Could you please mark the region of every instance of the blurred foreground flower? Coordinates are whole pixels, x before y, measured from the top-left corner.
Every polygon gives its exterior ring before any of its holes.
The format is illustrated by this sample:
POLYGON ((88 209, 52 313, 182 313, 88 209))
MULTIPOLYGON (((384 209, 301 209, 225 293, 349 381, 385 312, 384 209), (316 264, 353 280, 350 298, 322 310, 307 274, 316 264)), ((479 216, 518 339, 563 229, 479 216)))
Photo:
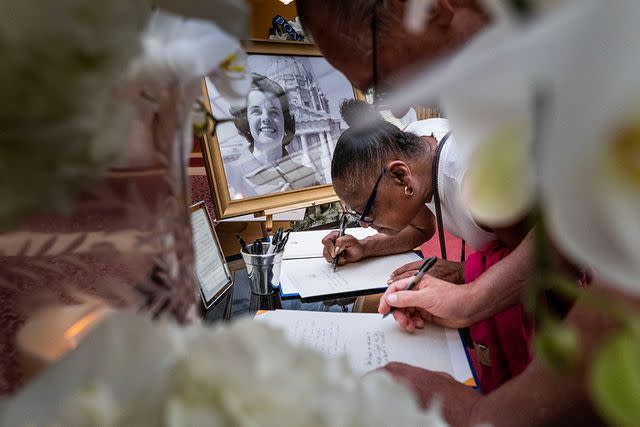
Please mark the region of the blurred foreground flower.
POLYGON ((39 0, 29 0, 18 2, 1 2, 0 7, 0 42, 4 56, 0 62, 0 93, 4 94, 0 113, 0 231, 6 229, 31 210, 69 212, 74 196, 118 157, 126 143, 133 114, 114 104, 113 92, 130 61, 139 51, 139 34, 144 27, 149 11, 148 2, 141 0, 116 0, 97 6, 93 1, 73 0, 60 4, 39 0))
MULTIPOLYGON (((537 229, 536 279, 532 281, 533 300, 549 286, 611 319, 619 331, 609 334, 594 329, 604 340, 588 370, 589 392, 600 415, 611 425, 636 425, 639 418, 640 366, 638 355, 640 323, 637 312, 598 288, 601 284, 635 297, 640 296, 640 52, 637 41, 640 37, 640 4, 635 0, 558 2, 517 2, 536 6, 537 16, 527 22, 516 20, 504 8, 508 1, 488 0, 497 12, 491 28, 471 43, 461 54, 439 66, 434 72, 418 73, 413 82, 400 89, 388 103, 398 109, 409 103, 430 104, 439 99, 461 145, 467 144, 471 163, 462 188, 469 209, 478 220, 490 226, 508 225, 530 209, 538 206, 547 227, 537 229), (545 260, 550 252, 544 237, 547 232, 558 250, 579 266, 595 270, 597 286, 587 290, 577 289, 574 278, 555 276, 545 260)), ((538 356, 555 362, 555 366, 566 371, 576 366, 583 354, 576 330, 538 305, 536 315, 541 320, 536 339, 538 356)))
POLYGON ((580 264, 597 269, 608 282, 640 294, 640 161, 640 53, 632 41, 640 38, 640 28, 634 22, 640 18, 640 4, 631 0, 619 0, 613 5, 596 1, 565 2, 531 25, 521 26, 509 21, 498 21, 459 55, 430 72, 418 74, 412 83, 400 88, 389 102, 392 106, 410 103, 429 103, 439 99, 460 145, 467 147, 471 162, 462 188, 468 208, 479 221, 490 226, 508 225, 530 210, 536 200, 540 201, 551 228, 551 235, 564 252, 580 264), (542 110, 534 103, 540 94, 543 101, 542 110), (598 23, 609 22, 605 29, 598 23))
MULTIPOLYGON (((188 208, 190 188, 186 161, 193 144, 191 119, 193 101, 200 91, 203 77, 230 65, 232 57, 241 57, 239 41, 223 32, 215 23, 196 19, 189 20, 157 10, 151 14, 148 2, 116 2, 103 7, 90 0, 69 0, 55 7, 33 1, 0 6, 0 44, 9 48, 1 67, 3 93, 15 94, 16 104, 5 103, 0 118, 3 128, 0 134, 0 228, 24 218, 17 226, 0 231, 0 300, 4 316, 0 326, 0 395, 13 391, 24 381, 16 353, 18 330, 44 307, 85 303, 93 297, 112 307, 137 307, 153 316, 171 316, 186 323, 196 314, 197 288, 193 271, 193 246, 188 208), (125 116, 120 126, 106 121, 125 116), (140 7, 139 23, 135 18, 136 7, 140 7)), ((40 325, 53 325, 58 314, 54 311, 40 325)), ((208 1, 209 7, 215 8, 216 1, 208 1)), ((245 16, 232 16, 242 23, 245 16)), ((218 19, 233 18, 218 14, 218 19)))
POLYGON ((191 426, 200 425, 223 426, 287 426, 291 425, 324 426, 384 426, 393 425, 429 427, 446 425, 436 409, 421 412, 407 388, 394 382, 386 373, 378 372, 361 378, 352 373, 345 358, 327 359, 319 353, 290 345, 283 334, 249 318, 215 330, 198 324, 184 329, 165 323, 155 323, 134 314, 122 314, 111 319, 99 328, 72 353, 51 368, 7 403, 1 424, 7 427, 29 425, 102 426, 191 426))
POLYGON ((562 91, 557 98, 557 105, 549 131, 543 140, 541 174, 543 205, 547 213, 552 236, 562 250, 583 265, 593 266, 606 281, 636 295, 640 295, 640 48, 636 42, 640 37, 640 3, 632 0, 617 0, 615 4, 601 3, 589 9, 590 21, 586 20, 580 31, 580 44, 573 47, 571 58, 558 86, 562 91))

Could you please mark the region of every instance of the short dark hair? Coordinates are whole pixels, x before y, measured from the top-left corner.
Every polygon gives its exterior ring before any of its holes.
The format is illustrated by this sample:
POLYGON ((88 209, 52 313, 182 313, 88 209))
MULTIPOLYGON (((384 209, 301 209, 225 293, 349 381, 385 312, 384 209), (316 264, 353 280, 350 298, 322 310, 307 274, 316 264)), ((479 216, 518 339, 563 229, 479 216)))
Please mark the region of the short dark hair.
MULTIPOLYGON (((290 143, 295 136, 295 118, 291 113, 288 98, 284 89, 276 82, 266 77, 256 73, 252 73, 252 81, 249 91, 259 91, 265 93, 270 93, 279 99, 284 119, 284 129, 285 133, 282 142, 282 156, 286 155, 285 147, 290 143)), ((231 107, 230 112, 234 119, 234 123, 238 131, 249 143, 249 150, 253 153, 254 145, 254 141, 250 131, 246 107, 238 108, 231 107)))
MULTIPOLYGON (((350 127, 342 133, 337 142, 332 159, 331 174, 333 180, 344 180, 348 177, 355 186, 357 183, 371 180, 378 174, 389 160, 401 158, 410 159, 425 155, 429 149, 419 136, 410 132, 405 132, 383 119, 373 106, 362 101, 348 100, 342 103, 340 107, 341 115, 350 127)), ((357 188, 352 188, 347 191, 357 191, 357 188)), ((347 183, 347 187, 353 186, 347 183)))

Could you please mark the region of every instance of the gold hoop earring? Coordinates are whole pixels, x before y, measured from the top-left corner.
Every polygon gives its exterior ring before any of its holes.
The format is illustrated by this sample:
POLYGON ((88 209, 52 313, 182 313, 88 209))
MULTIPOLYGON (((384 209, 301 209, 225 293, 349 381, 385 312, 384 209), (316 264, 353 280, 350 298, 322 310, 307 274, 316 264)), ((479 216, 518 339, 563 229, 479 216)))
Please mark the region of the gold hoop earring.
POLYGON ((404 188, 405 195, 410 196, 412 196, 414 193, 414 191, 412 187, 406 186, 404 188))

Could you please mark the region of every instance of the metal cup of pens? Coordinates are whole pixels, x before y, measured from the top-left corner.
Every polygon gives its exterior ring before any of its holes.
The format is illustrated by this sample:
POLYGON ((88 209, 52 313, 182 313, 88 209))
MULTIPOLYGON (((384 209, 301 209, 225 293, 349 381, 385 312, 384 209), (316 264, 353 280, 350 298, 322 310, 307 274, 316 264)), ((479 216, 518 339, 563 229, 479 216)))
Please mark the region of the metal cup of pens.
POLYGON ((270 242, 256 241, 249 246, 241 237, 237 236, 241 246, 241 253, 246 266, 250 284, 251 292, 257 295, 268 295, 274 293, 279 284, 280 274, 284 251, 284 247, 288 238, 288 234, 284 237, 280 228, 273 237, 270 242))

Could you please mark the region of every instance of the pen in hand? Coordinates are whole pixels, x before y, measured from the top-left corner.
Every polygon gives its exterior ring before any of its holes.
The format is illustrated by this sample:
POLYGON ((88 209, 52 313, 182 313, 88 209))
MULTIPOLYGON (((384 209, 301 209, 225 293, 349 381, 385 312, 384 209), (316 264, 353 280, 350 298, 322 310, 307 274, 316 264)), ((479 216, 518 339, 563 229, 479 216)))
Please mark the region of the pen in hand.
MULTIPOLYGON (((427 259, 424 262, 405 290, 412 290, 415 286, 422 278, 427 271, 435 265, 437 261, 437 257, 434 256, 427 259)), ((383 315, 383 319, 384 318, 391 314, 395 311, 395 307, 390 307, 389 312, 383 315)))
MULTIPOLYGON (((339 234, 336 240, 344 235, 346 228, 347 219, 346 215, 343 214, 340 220, 340 223, 339 234)), ((333 265, 333 272, 335 272, 336 271, 339 257, 339 254, 336 254, 334 258, 333 265)))

